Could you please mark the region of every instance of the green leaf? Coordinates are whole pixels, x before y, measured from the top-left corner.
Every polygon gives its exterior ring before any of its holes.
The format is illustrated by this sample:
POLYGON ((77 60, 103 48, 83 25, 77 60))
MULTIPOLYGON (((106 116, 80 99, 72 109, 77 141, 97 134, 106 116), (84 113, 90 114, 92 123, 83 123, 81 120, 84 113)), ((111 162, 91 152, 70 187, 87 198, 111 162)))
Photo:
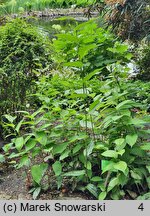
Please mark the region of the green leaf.
POLYGON ((135 172, 131 170, 130 173, 131 173, 131 177, 137 180, 141 180, 142 178, 140 175, 135 172))
POLYGON ((112 116, 112 120, 115 121, 116 121, 122 118, 124 116, 122 115, 118 116, 120 115, 116 116, 112 116))
POLYGON ((55 175, 58 176, 62 173, 62 166, 60 162, 61 161, 57 161, 52 165, 55 175))
POLYGON ((112 161, 104 160, 101 161, 101 167, 103 171, 108 165, 112 163, 112 161))
POLYGON ((106 191, 104 191, 100 193, 98 197, 98 200, 104 200, 105 199, 107 195, 106 191))
POLYGON ((146 169, 147 167, 149 174, 150 172, 150 166, 146 166, 146 169))
POLYGON ((5 161, 5 159, 4 155, 0 154, 0 163, 6 162, 5 161))
POLYGON ((53 151, 54 155, 56 154, 60 154, 65 150, 66 150, 67 147, 69 143, 68 142, 64 142, 66 143, 59 144, 53 147, 53 151))
POLYGON ((71 137, 72 138, 68 141, 71 143, 79 140, 84 140, 88 137, 87 136, 86 134, 81 134, 71 137))
POLYGON ((29 151, 34 148, 36 144, 36 140, 31 138, 30 141, 29 139, 25 145, 26 151, 29 151))
POLYGON ((142 144, 141 149, 146 151, 150 151, 150 142, 149 142, 142 144))
POLYGON ((45 146, 47 143, 47 134, 43 131, 38 132, 36 134, 36 138, 39 143, 45 146))
POLYGON ((16 116, 14 117, 10 115, 7 114, 3 116, 10 122, 13 123, 13 122, 17 117, 16 116))
POLYGON ((118 161, 120 162, 114 164, 114 168, 117 170, 119 170, 123 172, 125 174, 127 167, 127 166, 126 162, 122 161, 118 161))
POLYGON ((85 173, 85 170, 76 170, 78 171, 74 171, 68 172, 62 175, 65 176, 78 176, 85 175, 86 171, 85 173))
POLYGON ((56 177, 57 185, 57 187, 59 190, 62 185, 63 179, 61 175, 60 175, 56 177))
POLYGON ((124 143, 125 139, 123 138, 118 138, 120 139, 117 139, 113 142, 117 145, 122 145, 124 143))
POLYGON ((97 176, 93 177, 92 177, 91 181, 95 182, 99 182, 103 179, 101 177, 97 176))
POLYGON ((115 186, 119 184, 118 178, 113 178, 110 182, 108 186, 108 192, 114 188, 115 186))
POLYGON ((15 141, 15 146, 18 151, 20 151, 22 148, 24 144, 24 138, 22 137, 18 137, 20 138, 16 138, 15 141))
POLYGON ((3 148, 4 152, 6 152, 6 153, 12 148, 13 144, 14 143, 8 143, 10 144, 6 144, 3 148))
POLYGON ((149 190, 150 188, 150 177, 148 177, 149 178, 146 178, 147 183, 148 185, 149 190))
POLYGON ((61 154, 60 159, 61 160, 63 160, 69 156, 70 150, 66 150, 65 152, 61 154))
POLYGON ((78 61, 74 62, 68 62, 63 64, 64 66, 71 67, 75 67, 82 68, 83 67, 83 63, 81 61, 78 61))
POLYGON ((34 191, 33 194, 33 198, 34 200, 37 199, 37 198, 39 195, 41 191, 41 187, 37 187, 34 191))
POLYGON ((80 59, 84 59, 82 58, 85 57, 89 52, 95 48, 96 48, 97 45, 93 43, 92 44, 84 46, 81 46, 79 49, 78 54, 80 57, 80 59))
POLYGON ((89 80, 95 75, 101 73, 101 70, 104 68, 99 68, 101 69, 97 69, 90 73, 84 77, 84 81, 88 81, 89 80))
POLYGON ((137 200, 150 200, 150 192, 147 193, 141 196, 137 197, 137 200))
POLYGON ((128 52, 125 56, 129 61, 133 56, 133 54, 129 53, 128 52))
POLYGON ((118 157, 118 153, 116 151, 112 150, 108 150, 104 152, 101 154, 101 155, 105 157, 116 158, 118 157))
POLYGON ((129 134, 131 135, 127 135, 126 137, 126 141, 132 148, 136 142, 138 138, 138 135, 136 134, 129 134))
POLYGON ((86 165, 85 163, 86 166, 85 166, 87 170, 91 170, 92 166, 91 162, 89 160, 86 165))
POLYGON ((21 159, 20 158, 20 162, 18 166, 18 169, 24 166, 28 166, 28 168, 30 164, 30 160, 27 155, 23 155, 21 159))
POLYGON ((125 149, 120 150, 118 151, 118 155, 122 155, 121 156, 125 153, 125 149))
POLYGON ((38 184, 40 184, 41 181, 43 176, 44 176, 45 173, 48 167, 48 164, 47 163, 43 163, 39 165, 33 165, 31 168, 31 173, 34 181, 38 184))
POLYGON ((119 173, 118 177, 118 181, 119 183, 122 187, 127 184, 128 180, 128 176, 123 174, 124 173, 119 173))
POLYGON ((138 126, 145 125, 147 122, 137 118, 133 118, 135 119, 131 119, 130 124, 132 124, 138 126))
POLYGON ((92 139, 90 143, 87 147, 87 149, 86 151, 85 149, 86 153, 85 155, 89 156, 92 152, 94 147, 94 141, 92 139))
POLYGON ((87 160, 86 159, 86 155, 85 157, 83 153, 80 153, 79 155, 79 159, 85 166, 85 164, 87 160))
POLYGON ((126 100, 122 102, 117 105, 116 108, 118 110, 124 108, 130 108, 136 103, 130 100, 126 100))
POLYGON ((45 124, 38 128, 41 130, 45 129, 53 125, 51 124, 53 123, 49 123, 45 124))
POLYGON ((88 184, 86 187, 86 188, 91 194, 97 198, 98 196, 97 187, 96 186, 92 184, 88 184))
POLYGON ((80 150, 83 146, 83 144, 77 144, 73 149, 72 151, 74 155, 76 153, 79 151, 80 151, 80 150))
POLYGON ((15 129, 17 132, 18 134, 20 129, 20 128, 22 125, 22 123, 24 119, 22 119, 17 125, 15 129))
POLYGON ((145 150, 142 149, 142 146, 134 146, 134 147, 130 149, 130 154, 135 155, 142 158, 143 156, 144 158, 146 153, 145 150))
POLYGON ((33 113, 32 112, 31 119, 35 119, 33 118, 35 117, 39 114, 42 114, 43 113, 43 109, 42 111, 43 107, 40 108, 36 111, 33 113))
POLYGON ((126 143, 124 138, 118 138, 120 139, 116 139, 114 142, 116 145, 116 150, 118 150, 118 151, 123 149, 125 147, 126 143))
POLYGON ((105 163, 102 163, 102 174, 108 171, 115 171, 114 166, 115 163, 112 161, 108 161, 108 162, 107 164, 107 160, 105 163))
POLYGON ((121 44, 118 42, 117 41, 112 49, 111 47, 106 49, 112 52, 112 53, 116 53, 125 54, 127 52, 128 48, 129 47, 125 44, 121 44))

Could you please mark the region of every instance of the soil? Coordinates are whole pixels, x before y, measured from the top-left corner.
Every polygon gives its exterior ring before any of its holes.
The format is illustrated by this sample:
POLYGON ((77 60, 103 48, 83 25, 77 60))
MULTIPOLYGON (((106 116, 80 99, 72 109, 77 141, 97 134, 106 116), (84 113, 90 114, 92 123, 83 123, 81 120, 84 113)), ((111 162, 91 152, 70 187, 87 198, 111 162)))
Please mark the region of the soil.
POLYGON ((23 171, 18 170, 14 170, 11 168, 3 167, 3 172, 1 166, 0 173, 0 200, 5 199, 7 200, 12 199, 31 199, 31 196, 29 195, 25 185, 25 179, 23 171))
MULTIPOLYGON (((24 170, 22 169, 17 170, 10 167, 6 167, 2 166, 4 167, 0 167, 0 200, 32 200, 32 196, 33 195, 29 194, 29 191, 26 186, 26 176, 24 170)), ((89 199, 86 195, 78 193, 66 194, 59 191, 48 191, 45 193, 41 193, 39 197, 38 196, 38 200, 85 200, 89 199)))

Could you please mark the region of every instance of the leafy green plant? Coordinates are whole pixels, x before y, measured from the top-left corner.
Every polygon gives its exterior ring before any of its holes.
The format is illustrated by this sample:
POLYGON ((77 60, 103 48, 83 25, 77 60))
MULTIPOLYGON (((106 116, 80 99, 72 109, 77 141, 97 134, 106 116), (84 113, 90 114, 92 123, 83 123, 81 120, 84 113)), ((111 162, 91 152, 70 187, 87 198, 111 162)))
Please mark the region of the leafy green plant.
MULTIPOLYGON (((122 92, 116 81, 115 82, 117 87, 113 88, 114 84, 112 81, 108 80, 105 87, 109 92, 109 97, 105 99, 103 103, 97 103, 96 106, 100 105, 103 111, 100 112, 102 122, 97 125, 101 130, 101 134, 106 138, 99 144, 95 147, 100 151, 101 156, 102 180, 105 175, 105 181, 98 186, 102 191, 99 196, 100 200, 109 194, 112 199, 119 199, 125 194, 125 190, 132 191, 135 186, 139 194, 140 194, 146 181, 148 175, 148 169, 146 168, 146 164, 149 164, 148 154, 144 150, 146 145, 148 148, 148 143, 146 143, 146 137, 148 138, 149 131, 143 130, 143 126, 146 125, 146 121, 144 121, 136 116, 134 116, 131 110, 135 107, 139 107, 140 105, 135 103, 134 101, 128 100, 126 96, 126 92, 122 92), (139 162, 139 157, 143 158, 143 161, 139 162), (109 85, 111 88, 108 88, 109 85)), ((92 110, 94 108, 91 103, 92 110)), ((106 94, 108 93, 106 90, 106 94)))
MULTIPOLYGON (((133 100, 137 102, 142 104, 143 106, 143 112, 144 110, 146 111, 148 110, 150 102, 150 83, 148 82, 143 81, 139 80, 128 80, 128 82, 126 83, 122 83, 122 86, 124 90, 130 89, 130 91, 128 93, 128 97, 133 100)), ((139 108, 139 113, 140 111, 140 106, 139 108)), ((137 110, 138 112, 138 109, 137 110)))
POLYGON ((70 68, 77 73, 80 73, 80 76, 83 77, 88 73, 98 69, 102 69, 103 73, 101 74, 106 77, 109 73, 106 66, 113 63, 117 61, 123 62, 127 62, 130 58, 131 54, 127 52, 129 47, 125 44, 122 44, 115 40, 112 34, 108 31, 102 28, 98 28, 96 21, 91 20, 91 21, 84 23, 79 25, 71 31, 66 33, 57 34, 57 39, 54 39, 53 42, 54 49, 57 54, 57 56, 54 52, 54 60, 59 64, 57 65, 65 66, 70 68))
POLYGON ((33 193, 35 199, 43 188, 44 190, 45 180, 47 188, 53 189, 53 186, 59 190, 66 185, 71 190, 80 190, 85 192, 89 192, 97 199, 123 199, 127 193, 131 198, 135 198, 141 194, 149 192, 149 168, 150 164, 149 155, 150 146, 148 140, 150 132, 147 128, 150 118, 147 112, 133 112, 137 107, 143 110, 143 104, 139 103, 132 99, 132 95, 129 88, 124 88, 124 83, 128 82, 127 72, 128 70, 125 66, 125 62, 129 60, 131 56, 126 45, 112 40, 113 36, 102 29, 97 29, 97 24, 92 21, 78 26, 73 31, 57 35, 57 39, 53 43, 55 50, 53 54, 53 59, 56 63, 57 69, 52 73, 40 78, 37 83, 37 93, 33 95, 36 96, 41 103, 41 107, 36 112, 22 112, 23 118, 17 125, 15 122, 15 118, 10 115, 3 115, 7 119, 3 126, 13 132, 8 134, 8 136, 13 136, 10 143, 4 146, 5 156, 12 160, 16 160, 16 167, 19 168, 25 166, 27 170, 31 170, 33 193))
MULTIPOLYGON (((20 161, 18 167, 26 165, 26 163, 22 163, 24 156, 27 160, 30 158, 38 157, 42 158, 42 164, 39 168, 39 172, 34 172, 34 168, 38 168, 39 164, 35 164, 31 170, 32 177, 38 188, 36 193, 43 187, 41 181, 44 176, 45 170, 48 169, 55 175, 58 189, 64 184, 63 182, 66 177, 72 190, 76 189, 84 191, 88 190, 94 196, 99 199, 121 199, 127 192, 131 194, 136 191, 137 196, 144 190, 149 190, 146 181, 149 174, 148 166, 150 162, 147 151, 149 151, 149 143, 146 142, 149 135, 149 130, 144 130, 144 126, 149 121, 148 118, 144 119, 133 112, 132 108, 141 106, 135 102, 127 98, 128 91, 123 91, 118 82, 118 76, 120 77, 115 68, 113 73, 109 79, 105 81, 99 81, 100 89, 100 94, 96 95, 89 92, 84 93, 83 91, 71 88, 73 81, 66 79, 65 81, 60 78, 59 82, 56 86, 55 79, 49 80, 47 84, 53 83, 55 90, 48 85, 49 92, 44 99, 44 94, 38 94, 45 107, 32 114, 25 113, 24 119, 16 127, 14 124, 14 130, 19 132, 16 138, 12 139, 11 148, 16 148, 18 152, 17 154, 12 153, 9 157, 14 159, 19 157, 20 161), (88 108, 84 98, 93 97, 93 102, 89 103, 88 108), (28 132, 20 136, 22 125, 24 130, 28 132), (60 92, 67 96, 63 101, 60 92), (64 84, 65 88, 59 88, 64 84)), ((77 81, 77 86, 82 84, 82 79, 77 81)), ((89 81, 89 74, 84 78, 89 81)), ((10 147, 10 144, 4 148, 10 147)), ((9 123, 7 126, 10 127, 9 123)))

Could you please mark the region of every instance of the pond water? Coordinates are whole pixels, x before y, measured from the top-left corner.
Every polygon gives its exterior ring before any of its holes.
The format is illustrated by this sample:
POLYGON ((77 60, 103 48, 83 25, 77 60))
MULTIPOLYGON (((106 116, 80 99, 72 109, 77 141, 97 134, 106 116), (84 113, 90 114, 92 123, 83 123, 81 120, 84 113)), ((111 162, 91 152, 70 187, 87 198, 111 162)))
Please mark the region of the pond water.
POLYGON ((47 34, 48 34, 50 38, 53 38, 56 33, 58 33, 57 29, 53 27, 59 25, 60 25, 62 29, 67 30, 71 29, 76 26, 76 25, 81 23, 87 21, 88 19, 84 17, 58 17, 53 19, 51 18, 46 17, 48 18, 31 19, 30 22, 31 23, 36 26, 41 30, 42 30, 47 34))

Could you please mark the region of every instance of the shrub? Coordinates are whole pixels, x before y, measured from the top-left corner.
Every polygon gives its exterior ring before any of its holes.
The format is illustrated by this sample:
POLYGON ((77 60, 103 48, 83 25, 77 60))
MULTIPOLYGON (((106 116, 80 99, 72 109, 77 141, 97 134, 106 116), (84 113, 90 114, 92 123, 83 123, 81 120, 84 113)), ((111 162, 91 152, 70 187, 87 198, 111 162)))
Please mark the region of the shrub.
POLYGON ((20 19, 16 19, 9 22, 4 26, 0 26, 0 116, 6 113, 11 113, 17 110, 24 109, 27 102, 26 99, 27 93, 32 93, 34 90, 34 81, 38 79, 38 77, 42 72, 42 70, 49 67, 50 61, 49 57, 50 47, 47 39, 40 33, 39 33, 38 29, 32 26, 25 21, 20 19))
MULTIPOLYGON (((99 88, 99 94, 97 95, 90 89, 92 82, 82 89, 78 89, 83 83, 83 79, 64 79, 57 77, 59 85, 57 84, 55 79, 45 81, 41 86, 47 86, 48 94, 45 87, 41 95, 41 89, 38 95, 45 105, 32 114, 26 112, 23 119, 16 126, 13 122, 13 117, 5 116, 11 120, 11 124, 6 124, 5 127, 13 127, 16 136, 9 144, 4 147, 6 154, 9 154, 9 159, 21 159, 16 164, 18 168, 24 166, 31 170, 33 185, 34 196, 44 188, 42 179, 47 178, 47 188, 57 186, 59 190, 65 184, 72 190, 76 189, 90 192, 98 199, 122 199, 128 191, 132 198, 132 192, 136 192, 136 196, 142 194, 142 191, 148 191, 150 162, 148 152, 150 148, 147 139, 150 133, 143 127, 149 120, 148 115, 144 117, 133 112, 133 108, 141 105, 127 98, 128 91, 123 91, 121 83, 126 80, 119 77, 114 68, 113 73, 107 80, 97 82, 97 88, 99 88), (37 164, 32 164, 31 161, 36 157, 42 160, 37 164), (93 102, 89 103, 88 97, 92 98, 93 102), (16 149, 16 153, 11 153, 12 149, 16 149), (54 180, 48 182, 49 176, 54 180), (63 94, 65 97, 62 101, 63 94), (63 105, 67 105, 64 109, 63 105)), ((85 78, 89 83, 89 74, 85 78)))

